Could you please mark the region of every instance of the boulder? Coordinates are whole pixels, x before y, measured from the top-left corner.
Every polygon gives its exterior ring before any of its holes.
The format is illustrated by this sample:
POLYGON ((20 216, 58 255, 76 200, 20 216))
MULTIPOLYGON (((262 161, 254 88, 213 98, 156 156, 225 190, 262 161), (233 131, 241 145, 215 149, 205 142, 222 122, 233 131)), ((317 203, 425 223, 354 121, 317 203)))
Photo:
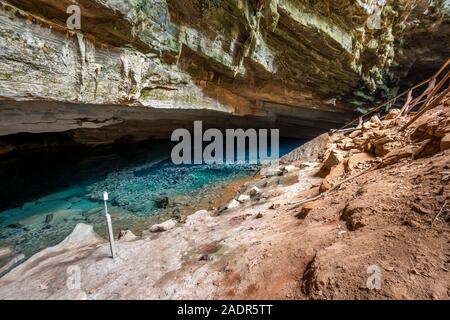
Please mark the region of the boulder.
POLYGON ((175 220, 171 219, 160 224, 156 224, 151 227, 150 230, 152 232, 162 232, 170 230, 176 227, 177 223, 175 220))
POLYGON ((230 201, 227 206, 227 209, 234 209, 238 207, 239 207, 240 203, 236 200, 234 199, 230 201))
POLYGON ((353 139, 353 143, 357 146, 358 146, 358 148, 364 147, 364 146, 367 142, 368 141, 368 137, 366 136, 360 136, 362 137, 357 137, 353 139))

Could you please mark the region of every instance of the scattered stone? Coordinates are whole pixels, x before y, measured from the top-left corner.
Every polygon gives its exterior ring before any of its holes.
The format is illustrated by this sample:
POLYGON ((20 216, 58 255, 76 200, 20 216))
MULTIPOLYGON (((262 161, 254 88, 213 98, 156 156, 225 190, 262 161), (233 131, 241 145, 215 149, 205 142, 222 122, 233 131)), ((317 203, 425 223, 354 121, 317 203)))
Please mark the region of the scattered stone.
POLYGON ((348 137, 353 139, 357 137, 362 134, 362 131, 360 130, 355 130, 349 134, 348 137))
POLYGON ((238 201, 241 203, 247 202, 250 201, 250 196, 248 195, 241 195, 238 197, 238 201))
POLYGON ((378 116, 374 115, 376 116, 371 117, 370 122, 373 124, 378 125, 378 126, 382 124, 382 123, 378 116))
POLYGON ((260 211, 257 215, 256 213, 255 219, 260 219, 264 216, 263 215, 260 211))
POLYGON ((412 157, 414 153, 414 151, 411 146, 406 146, 406 147, 396 150, 394 150, 388 153, 383 159, 383 164, 384 166, 396 163, 402 159, 412 157))
POLYGON ((334 149, 336 150, 332 150, 323 164, 323 167, 327 169, 330 169, 336 165, 337 165, 343 160, 345 156, 345 152, 338 150, 334 149))
POLYGON ((394 119, 399 115, 401 110, 399 109, 391 109, 385 117, 384 119, 386 120, 390 120, 394 119))
POLYGON ((152 232, 162 232, 170 230, 176 227, 177 223, 175 220, 171 219, 160 224, 156 224, 151 227, 150 230, 152 232))
POLYGON ((326 192, 328 190, 339 180, 339 178, 345 174, 345 166, 341 161, 341 163, 331 169, 329 174, 324 178, 320 187, 320 193, 326 192))
POLYGON ((284 167, 283 171, 288 172, 286 173, 290 173, 298 170, 298 168, 296 166, 292 165, 288 165, 284 167))
POLYGON ((271 167, 267 167, 269 168, 265 168, 261 171, 261 175, 266 176, 264 177, 280 176, 284 173, 283 172, 280 167, 275 168, 271 167))
POLYGON ((261 191, 258 187, 254 186, 250 189, 249 193, 250 197, 254 197, 260 194, 261 192, 261 191))
POLYGON ((372 127, 372 123, 368 121, 364 123, 363 124, 363 128, 366 129, 371 129, 372 127))
POLYGON ((269 208, 270 209, 278 209, 285 205, 286 204, 286 200, 277 200, 273 202, 269 208))
POLYGON ((131 232, 133 231, 127 230, 121 230, 119 233, 118 238, 119 240, 124 241, 132 241, 136 239, 138 237, 131 232))
POLYGON ((234 209, 238 207, 239 207, 240 203, 236 200, 234 199, 230 201, 227 206, 227 209, 234 209))
POLYGON ((344 163, 346 172, 352 172, 356 170, 354 169, 357 169, 359 164, 364 164, 370 161, 375 160, 374 156, 368 153, 357 153, 348 158, 344 163))
POLYGON ((228 209, 227 205, 220 205, 222 206, 218 207, 214 214, 216 216, 218 216, 223 212, 228 209))

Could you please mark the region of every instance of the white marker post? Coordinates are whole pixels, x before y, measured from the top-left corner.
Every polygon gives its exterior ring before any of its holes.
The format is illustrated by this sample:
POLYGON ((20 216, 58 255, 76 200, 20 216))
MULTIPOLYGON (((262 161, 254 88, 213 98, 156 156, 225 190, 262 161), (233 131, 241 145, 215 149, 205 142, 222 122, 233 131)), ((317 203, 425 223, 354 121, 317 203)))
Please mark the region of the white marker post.
POLYGON ((112 257, 114 260, 116 256, 116 254, 114 240, 113 230, 112 226, 111 217, 109 213, 108 214, 107 201, 109 200, 109 196, 107 192, 104 192, 103 194, 105 209, 106 219, 108 231, 109 238, 110 242, 110 246, 112 257))

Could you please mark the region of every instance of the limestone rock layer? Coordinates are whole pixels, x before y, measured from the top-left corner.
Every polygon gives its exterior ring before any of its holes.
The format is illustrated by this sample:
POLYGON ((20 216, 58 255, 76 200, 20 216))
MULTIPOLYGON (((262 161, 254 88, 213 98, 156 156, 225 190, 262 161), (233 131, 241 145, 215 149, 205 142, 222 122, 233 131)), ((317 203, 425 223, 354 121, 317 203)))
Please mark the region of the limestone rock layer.
MULTIPOLYGON (((241 116, 254 117, 245 123, 251 127, 253 118, 282 127, 297 128, 296 136, 311 136, 322 130, 336 127, 352 118, 355 111, 363 112, 377 101, 395 94, 398 88, 422 79, 449 57, 450 7, 447 0, 333 0, 85 0, 1 0, 0 8, 0 136, 22 133, 55 132, 90 129, 116 131, 112 136, 127 135, 130 126, 119 126, 133 121, 162 120, 152 116, 163 110, 164 120, 173 121, 195 111, 199 118, 212 112, 229 115, 230 124, 242 124, 241 116), (67 10, 72 4, 80 7, 80 29, 70 30, 67 23, 72 13, 67 10)), ((157 134, 150 127, 139 139, 157 134)), ((102 143, 98 135, 91 144, 102 143)))

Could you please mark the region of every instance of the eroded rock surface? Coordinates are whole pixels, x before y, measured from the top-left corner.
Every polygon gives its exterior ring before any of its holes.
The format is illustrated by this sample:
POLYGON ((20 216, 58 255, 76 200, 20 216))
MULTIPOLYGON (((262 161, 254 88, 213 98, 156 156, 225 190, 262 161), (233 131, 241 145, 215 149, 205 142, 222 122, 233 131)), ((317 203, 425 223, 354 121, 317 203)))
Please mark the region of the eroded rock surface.
MULTIPOLYGON (((372 93, 378 98, 394 93, 392 87, 399 79, 414 80, 418 77, 409 71, 437 67, 448 57, 449 19, 447 2, 435 0, 410 1, 406 0, 372 1, 318 1, 269 0, 259 1, 229 0, 218 1, 162 0, 80 0, 81 16, 81 30, 69 30, 66 25, 67 9, 73 2, 49 0, 32 1, 5 0, 0 2, 0 97, 0 136, 23 132, 55 132, 79 129, 105 129, 106 133, 94 131, 98 141, 78 139, 91 144, 111 142, 111 126, 128 138, 143 132, 126 132, 136 126, 129 120, 141 120, 148 109, 188 110, 210 110, 238 115, 258 116, 282 126, 293 123, 308 132, 333 128, 348 120, 353 110, 373 100, 372 93), (45 102, 56 102, 59 107, 48 107, 45 102), (18 104, 11 101, 40 102, 31 104, 18 104)), ((152 131, 143 135, 148 138, 156 133, 152 131)), ((7 146, 1 149, 3 153, 11 149, 7 146)), ((150 125, 138 124, 142 128, 150 125)))

